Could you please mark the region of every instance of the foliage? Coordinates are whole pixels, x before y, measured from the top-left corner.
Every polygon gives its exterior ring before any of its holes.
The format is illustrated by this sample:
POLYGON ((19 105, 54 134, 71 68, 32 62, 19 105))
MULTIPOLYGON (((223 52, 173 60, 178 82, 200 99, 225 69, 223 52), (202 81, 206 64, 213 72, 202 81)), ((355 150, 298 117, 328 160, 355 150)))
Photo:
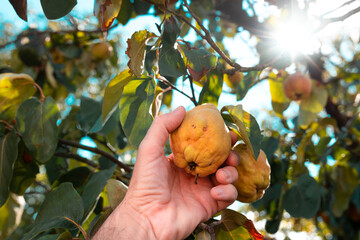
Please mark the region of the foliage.
MULTIPOLYGON (((237 133, 239 140, 247 144, 256 158, 261 148, 265 152, 271 166, 271 184, 263 198, 251 204, 252 210, 262 213, 257 220, 266 219, 265 229, 260 232, 265 235, 276 233, 289 213, 294 219, 294 229, 304 229, 300 219, 311 219, 319 235, 328 239, 358 239, 360 232, 360 188, 359 184, 360 166, 360 69, 359 42, 346 37, 334 43, 332 55, 323 55, 320 50, 312 55, 301 55, 295 58, 278 46, 271 33, 275 31, 277 21, 290 21, 293 12, 301 12, 296 1, 264 1, 264 8, 277 8, 282 14, 280 20, 271 15, 262 21, 254 8, 254 1, 245 0, 155 1, 95 1, 94 12, 98 20, 98 26, 88 25, 85 31, 74 23, 66 26, 50 21, 47 30, 29 28, 1 45, 0 76, 0 224, 3 228, 0 232, 0 239, 55 239, 90 238, 122 199, 131 177, 136 149, 153 120, 159 113, 168 111, 174 103, 173 92, 179 92, 195 105, 207 102, 223 106, 221 113, 228 127, 237 133), (254 116, 244 110, 239 103, 221 103, 221 94, 230 94, 240 101, 263 80, 269 83, 272 108, 261 128, 254 116), (243 67, 229 57, 231 50, 226 48, 223 41, 245 31, 258 42, 255 46, 250 46, 259 56, 259 65, 243 67), (131 18, 137 18, 145 14, 153 14, 162 20, 157 33, 146 30, 134 32, 124 49, 115 38, 106 38, 118 25, 126 25, 131 18), (313 87, 310 96, 300 102, 291 101, 283 93, 283 82, 295 69, 311 77, 313 87), (110 56, 104 59, 91 55, 91 46, 102 41, 110 42, 110 56), (343 56, 343 45, 353 48, 351 58, 343 56), (126 70, 121 65, 120 53, 126 53, 128 61, 126 70), (186 42, 185 37, 192 30, 197 36, 186 42), (310 166, 315 166, 320 171, 315 175, 309 171, 310 166), (84 145, 84 139, 91 139, 95 146, 84 145), (338 65, 331 61, 333 56, 341 60, 338 65), (294 107, 300 110, 294 114, 287 114, 294 107), (190 89, 178 87, 186 83, 190 89), (80 150, 89 151, 85 155, 80 150)), ((218 217, 200 225, 188 239, 254 239, 263 238, 250 221, 240 213, 227 209, 218 217)), ((77 2, 72 0, 61 1, 41 0, 44 15, 49 19, 57 19, 69 14, 77 2)), ((27 3, 23 0, 9 0, 21 20, 27 20, 27 3)), ((359 10, 354 9, 341 17, 322 19, 321 28, 332 22, 344 20, 359 10)), ((10 33, 9 28, 4 33, 10 33)))

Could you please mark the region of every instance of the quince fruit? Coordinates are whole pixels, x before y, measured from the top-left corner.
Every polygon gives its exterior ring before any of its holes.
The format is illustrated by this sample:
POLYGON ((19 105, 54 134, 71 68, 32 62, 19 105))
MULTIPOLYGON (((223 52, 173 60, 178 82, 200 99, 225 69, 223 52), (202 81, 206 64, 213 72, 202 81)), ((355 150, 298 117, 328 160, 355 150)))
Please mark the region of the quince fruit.
POLYGON ((103 61, 107 59, 111 56, 113 49, 111 45, 107 42, 99 42, 95 43, 91 46, 90 51, 92 55, 95 60, 103 61))
POLYGON ((283 85, 284 93, 289 99, 294 100, 301 100, 306 98, 309 97, 310 93, 311 93, 312 85, 310 78, 303 74, 299 72, 296 72, 296 73, 289 75, 286 79, 283 85))
POLYGON ((231 139, 230 132, 225 123, 219 111, 215 105, 211 104, 202 104, 204 105, 199 105, 192 109, 187 111, 182 123, 175 131, 170 134, 170 145, 174 155, 174 163, 177 167, 185 169, 185 171, 197 177, 205 177, 215 172, 224 162, 227 158, 231 150, 231 139))
POLYGON ((238 192, 237 200, 244 203, 250 203, 255 201, 263 197, 265 190, 269 187, 270 183, 270 174, 271 170, 265 154, 261 149, 256 161, 250 151, 250 150, 246 145, 242 143, 234 146, 233 150, 239 153, 240 157, 240 164, 236 168, 238 172, 238 180, 234 184, 238 192))

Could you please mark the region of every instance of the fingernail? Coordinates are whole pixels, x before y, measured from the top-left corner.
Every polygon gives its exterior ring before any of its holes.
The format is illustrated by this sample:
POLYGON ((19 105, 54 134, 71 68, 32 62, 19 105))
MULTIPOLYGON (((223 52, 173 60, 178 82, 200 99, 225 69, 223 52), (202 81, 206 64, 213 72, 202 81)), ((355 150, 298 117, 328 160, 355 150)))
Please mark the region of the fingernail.
POLYGON ((231 175, 229 171, 225 169, 222 169, 224 175, 227 181, 230 181, 231 175))
POLYGON ((176 108, 173 112, 175 112, 179 111, 182 107, 183 106, 180 106, 176 108))
POLYGON ((217 196, 219 197, 223 197, 224 193, 224 191, 220 188, 216 188, 214 189, 217 196))

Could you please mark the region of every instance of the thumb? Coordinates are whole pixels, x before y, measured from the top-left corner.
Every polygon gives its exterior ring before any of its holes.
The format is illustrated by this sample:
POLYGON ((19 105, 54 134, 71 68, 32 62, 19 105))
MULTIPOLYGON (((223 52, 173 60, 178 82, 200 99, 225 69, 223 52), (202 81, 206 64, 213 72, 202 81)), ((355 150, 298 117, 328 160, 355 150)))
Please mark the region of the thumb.
POLYGON ((143 140, 139 149, 140 150, 145 147, 146 149, 153 148, 157 149, 159 147, 163 148, 168 138, 170 133, 174 131, 178 127, 179 127, 185 116, 185 111, 184 107, 180 106, 172 112, 158 116, 157 116, 152 124, 143 140))

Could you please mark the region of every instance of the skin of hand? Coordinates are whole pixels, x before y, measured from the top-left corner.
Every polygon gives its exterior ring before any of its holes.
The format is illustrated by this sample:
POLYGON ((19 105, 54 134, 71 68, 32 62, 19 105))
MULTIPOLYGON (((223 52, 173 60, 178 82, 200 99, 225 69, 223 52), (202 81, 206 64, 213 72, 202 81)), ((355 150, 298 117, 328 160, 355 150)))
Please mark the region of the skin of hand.
MULTIPOLYGON (((190 235, 199 223, 206 220, 235 201, 237 197, 237 191, 232 183, 236 182, 238 175, 235 167, 239 162, 239 158, 235 152, 231 152, 223 167, 218 169, 214 175, 198 179, 196 185, 194 176, 187 173, 182 169, 178 168, 172 163, 173 155, 165 156, 163 148, 171 132, 175 130, 181 123, 185 115, 185 110, 182 106, 172 112, 156 117, 148 132, 139 147, 137 158, 128 191, 124 199, 108 218, 92 239, 178 239, 183 239, 190 235)), ((231 132, 233 145, 236 141, 236 135, 231 132)))

